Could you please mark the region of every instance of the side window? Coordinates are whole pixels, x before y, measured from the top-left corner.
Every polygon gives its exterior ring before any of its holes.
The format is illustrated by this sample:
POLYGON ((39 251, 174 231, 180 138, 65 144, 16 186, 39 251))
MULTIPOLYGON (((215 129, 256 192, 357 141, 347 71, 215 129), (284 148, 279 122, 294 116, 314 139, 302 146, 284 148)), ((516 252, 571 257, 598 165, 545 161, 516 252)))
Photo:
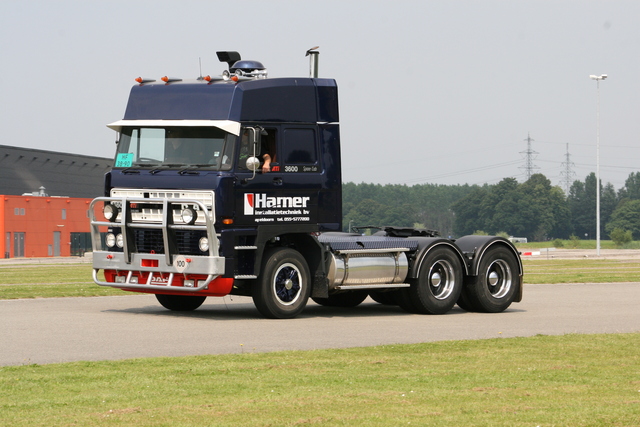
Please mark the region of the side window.
MULTIPOLYGON (((277 144, 276 129, 272 128, 265 128, 266 134, 261 136, 261 143, 260 150, 254 154, 260 160, 262 166, 266 154, 270 155, 271 162, 277 163, 279 158, 279 154, 276 149, 277 144)), ((244 129, 239 138, 240 141, 238 159, 238 168, 242 170, 246 170, 246 160, 253 155, 253 148, 249 141, 249 132, 244 129)))
POLYGON ((305 167, 296 171, 317 171, 318 153, 316 138, 316 134, 314 129, 287 129, 284 133, 284 140, 282 152, 280 159, 285 166, 285 172, 289 169, 290 171, 294 171, 291 167, 286 168, 286 166, 301 166, 305 167))

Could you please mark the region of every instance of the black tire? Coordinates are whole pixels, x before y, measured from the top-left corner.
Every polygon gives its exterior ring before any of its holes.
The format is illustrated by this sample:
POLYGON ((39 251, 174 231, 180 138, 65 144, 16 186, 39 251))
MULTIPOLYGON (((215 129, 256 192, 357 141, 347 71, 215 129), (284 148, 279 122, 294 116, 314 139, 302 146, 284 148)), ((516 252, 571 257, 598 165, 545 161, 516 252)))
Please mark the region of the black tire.
POLYGON ((398 305, 397 298, 398 291, 372 291, 368 294, 374 301, 380 304, 387 305, 398 305))
POLYGON ((323 306, 334 307, 355 307, 359 305, 366 299, 368 295, 367 291, 357 290, 359 291, 350 291, 337 294, 331 295, 327 298, 316 298, 312 297, 312 300, 318 304, 323 306))
POLYGON ((457 305, 462 309, 466 311, 478 311, 472 303, 473 302, 469 301, 465 291, 465 288, 463 286, 463 290, 457 302, 457 305))
POLYGON ((309 268, 305 260, 300 253, 295 250, 287 248, 273 248, 266 252, 263 261, 262 272, 253 289, 252 296, 255 306, 264 317, 277 319, 292 318, 301 313, 305 307, 309 298, 311 288, 309 268))
POLYGON ((155 294, 156 298, 161 305, 166 308, 173 311, 192 311, 196 309, 202 305, 206 298, 206 296, 178 295, 173 295, 155 294))
POLYGON ((497 313, 506 310, 514 300, 518 292, 520 284, 519 268, 515 253, 503 246, 497 246, 486 251, 480 261, 477 276, 468 278, 463 290, 463 304, 470 306, 470 310, 491 313, 497 313))
POLYGON ((406 311, 422 314, 444 314, 451 310, 458 300, 463 286, 463 274, 460 260, 455 252, 447 246, 441 246, 430 250, 421 264, 417 280, 411 281, 411 286, 400 290, 398 301, 399 305, 406 311))

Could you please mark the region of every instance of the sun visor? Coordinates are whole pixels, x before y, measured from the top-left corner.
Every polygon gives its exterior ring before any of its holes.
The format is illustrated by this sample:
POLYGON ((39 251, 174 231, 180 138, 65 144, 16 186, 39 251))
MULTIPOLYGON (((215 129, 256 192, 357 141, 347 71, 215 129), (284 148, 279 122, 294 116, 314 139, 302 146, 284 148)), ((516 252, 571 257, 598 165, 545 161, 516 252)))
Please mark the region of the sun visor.
POLYGON ((120 133, 124 126, 140 127, 215 127, 237 136, 240 134, 240 124, 241 123, 229 120, 119 120, 106 126, 120 133))

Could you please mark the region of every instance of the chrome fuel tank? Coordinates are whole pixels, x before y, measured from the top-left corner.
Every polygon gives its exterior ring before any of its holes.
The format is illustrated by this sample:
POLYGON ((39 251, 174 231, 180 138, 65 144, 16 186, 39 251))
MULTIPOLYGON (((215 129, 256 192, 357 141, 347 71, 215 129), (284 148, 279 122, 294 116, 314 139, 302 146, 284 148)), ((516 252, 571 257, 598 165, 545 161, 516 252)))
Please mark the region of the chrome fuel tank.
POLYGON ((408 272, 408 260, 406 254, 400 251, 379 251, 341 251, 337 253, 331 253, 328 271, 329 289, 346 289, 350 287, 363 287, 367 285, 400 284, 405 280, 408 272))

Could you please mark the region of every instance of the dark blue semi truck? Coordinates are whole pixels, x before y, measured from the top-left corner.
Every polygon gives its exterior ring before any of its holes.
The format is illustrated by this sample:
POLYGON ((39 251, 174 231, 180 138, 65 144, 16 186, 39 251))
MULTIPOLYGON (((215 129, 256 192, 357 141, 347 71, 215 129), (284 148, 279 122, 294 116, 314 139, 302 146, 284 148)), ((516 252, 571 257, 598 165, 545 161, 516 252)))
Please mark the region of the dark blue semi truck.
POLYGON ((229 65, 220 77, 202 77, 189 81, 164 76, 160 81, 140 78, 132 89, 123 119, 107 126, 117 131, 117 149, 112 170, 106 174, 104 196, 94 199, 89 210, 92 231, 94 282, 101 285, 154 294, 162 305, 171 310, 195 310, 209 296, 250 295, 259 311, 268 318, 293 318, 304 309, 309 298, 322 305, 348 307, 359 305, 368 296, 383 304, 396 304, 411 313, 446 314, 456 303, 467 311, 501 312, 522 298, 522 266, 518 252, 508 240, 491 236, 465 236, 455 240, 441 238, 429 230, 380 226, 372 235, 342 232, 341 165, 337 84, 333 79, 317 78, 317 51, 310 49, 311 69, 309 78, 269 78, 261 62, 242 60, 238 52, 218 52, 218 58, 229 65), (94 205, 101 207, 102 215, 96 218, 94 205))

